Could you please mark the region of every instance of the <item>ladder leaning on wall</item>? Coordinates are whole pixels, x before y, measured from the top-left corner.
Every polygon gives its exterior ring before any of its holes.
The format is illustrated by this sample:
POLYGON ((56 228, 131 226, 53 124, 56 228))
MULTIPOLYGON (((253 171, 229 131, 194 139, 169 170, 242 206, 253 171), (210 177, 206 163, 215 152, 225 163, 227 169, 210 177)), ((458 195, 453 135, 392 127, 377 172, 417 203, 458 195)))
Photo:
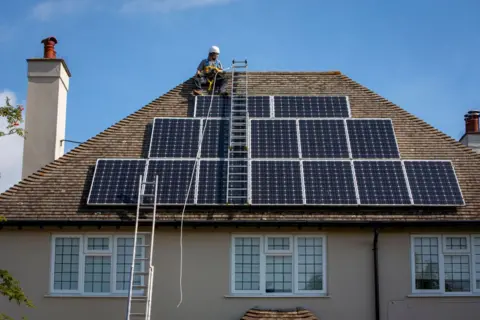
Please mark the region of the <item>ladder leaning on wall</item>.
POLYGON ((158 176, 155 176, 155 181, 147 182, 146 178, 140 175, 134 237, 133 243, 132 262, 130 272, 128 295, 128 303, 126 315, 126 320, 142 319, 146 320, 150 320, 151 316, 153 288, 154 275, 153 256, 155 227, 156 221, 157 194, 158 188, 158 176), (141 211, 150 212, 152 216, 151 219, 152 222, 151 231, 147 232, 139 232, 139 222, 149 219, 143 219, 140 214, 141 211), (148 265, 148 269, 142 268, 134 268, 140 264, 142 266, 148 265), (139 236, 145 236, 144 242, 139 243, 139 236), (134 295, 135 292, 144 293, 140 295, 134 295))

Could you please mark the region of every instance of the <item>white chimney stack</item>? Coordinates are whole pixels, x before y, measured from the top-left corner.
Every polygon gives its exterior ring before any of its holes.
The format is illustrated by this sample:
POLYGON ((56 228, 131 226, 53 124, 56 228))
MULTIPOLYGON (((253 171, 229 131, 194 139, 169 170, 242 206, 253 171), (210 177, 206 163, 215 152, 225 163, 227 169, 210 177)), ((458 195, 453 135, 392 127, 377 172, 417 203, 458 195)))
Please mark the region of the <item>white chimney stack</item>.
POLYGON ((44 54, 43 58, 39 58, 27 59, 28 67, 28 86, 26 107, 25 124, 26 138, 24 142, 22 177, 23 179, 64 154, 64 144, 62 140, 65 138, 67 93, 69 88, 69 79, 71 75, 64 60, 56 58, 56 53, 54 47, 58 42, 53 36, 42 40, 44 47, 44 54))

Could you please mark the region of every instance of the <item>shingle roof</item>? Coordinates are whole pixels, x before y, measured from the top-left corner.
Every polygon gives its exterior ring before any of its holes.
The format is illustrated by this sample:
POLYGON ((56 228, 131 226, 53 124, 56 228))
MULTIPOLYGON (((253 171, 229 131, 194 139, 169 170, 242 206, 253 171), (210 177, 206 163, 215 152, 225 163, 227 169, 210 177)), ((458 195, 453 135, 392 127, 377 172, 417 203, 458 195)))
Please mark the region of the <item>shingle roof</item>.
MULTIPOLYGON (((249 95, 348 95, 353 118, 392 118, 402 159, 452 159, 467 206, 456 208, 352 208, 329 208, 319 207, 295 209, 283 208, 207 209, 192 209, 187 211, 184 221, 209 222, 255 221, 262 222, 310 222, 314 221, 331 222, 369 222, 458 221, 473 220, 480 221, 480 182, 477 174, 480 170, 480 155, 384 98, 339 72, 249 72, 249 95)), ((86 204, 96 159, 101 158, 144 158, 148 145, 149 126, 154 117, 171 116, 190 116, 189 109, 192 104, 190 93, 193 88, 193 80, 189 79, 104 131, 93 137, 0 195, 0 215, 4 215, 10 221, 96 221, 100 222, 130 220, 136 208, 90 208, 86 204)), ((179 221, 181 209, 163 208, 157 212, 159 221, 179 221)))
POLYGON ((301 308, 280 310, 252 308, 245 313, 241 320, 268 320, 277 319, 300 320, 320 320, 314 315, 309 311, 305 309, 301 308))

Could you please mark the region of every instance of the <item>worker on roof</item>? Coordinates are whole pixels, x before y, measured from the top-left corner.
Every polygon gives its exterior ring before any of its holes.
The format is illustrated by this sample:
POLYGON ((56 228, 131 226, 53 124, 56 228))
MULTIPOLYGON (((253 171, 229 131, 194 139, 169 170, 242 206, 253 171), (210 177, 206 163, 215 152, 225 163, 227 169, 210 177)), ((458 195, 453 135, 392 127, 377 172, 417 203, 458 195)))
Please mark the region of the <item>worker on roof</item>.
POLYGON ((226 81, 224 76, 223 67, 218 57, 220 53, 220 49, 216 46, 212 46, 209 50, 208 58, 202 60, 198 66, 196 74, 194 78, 195 88, 192 92, 196 95, 202 95, 203 93, 202 85, 208 83, 208 90, 209 92, 213 89, 214 79, 215 81, 215 88, 219 88, 220 95, 227 95, 226 86, 226 81), (215 74, 217 75, 215 80, 215 74))

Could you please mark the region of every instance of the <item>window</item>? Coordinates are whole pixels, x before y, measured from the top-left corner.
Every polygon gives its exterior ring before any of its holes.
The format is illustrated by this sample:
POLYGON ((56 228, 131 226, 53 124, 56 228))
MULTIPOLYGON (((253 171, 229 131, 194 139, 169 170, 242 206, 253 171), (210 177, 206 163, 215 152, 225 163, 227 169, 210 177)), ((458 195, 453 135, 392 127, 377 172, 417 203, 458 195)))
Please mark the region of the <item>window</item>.
POLYGON ((419 235, 412 236, 412 251, 413 293, 437 293, 462 294, 476 292, 480 292, 480 235, 452 235, 419 235))
POLYGON ((326 290, 325 263, 326 253, 325 237, 316 235, 234 235, 232 243, 232 276, 231 283, 232 293, 237 294, 284 295, 319 294, 324 294, 326 290))
MULTIPOLYGON (((99 235, 94 235, 54 235, 52 243, 52 259, 51 292, 62 294, 106 295, 114 293, 119 294, 127 294, 129 286, 130 270, 133 252, 134 236, 126 236, 99 235)), ((144 237, 138 237, 137 242, 136 256, 140 258, 145 256, 144 237)), ((136 271, 145 271, 145 262, 137 262, 136 271)), ((135 284, 142 284, 143 277, 136 275, 135 284)))

